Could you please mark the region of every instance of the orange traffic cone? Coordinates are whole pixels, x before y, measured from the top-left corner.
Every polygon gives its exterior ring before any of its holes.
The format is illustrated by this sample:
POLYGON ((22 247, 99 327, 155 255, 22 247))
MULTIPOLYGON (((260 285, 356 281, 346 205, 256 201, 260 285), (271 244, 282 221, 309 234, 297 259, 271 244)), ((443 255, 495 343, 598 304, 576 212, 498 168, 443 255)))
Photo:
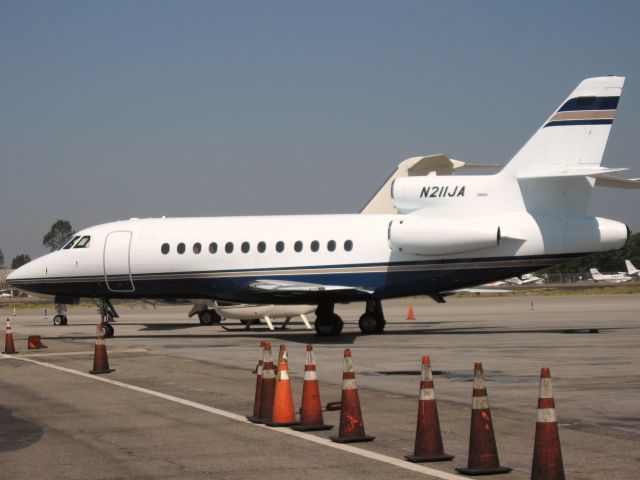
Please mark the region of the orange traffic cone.
POLYGON ((107 353, 104 337, 104 326, 98 323, 97 328, 93 369, 88 373, 95 374, 105 374, 113 372, 115 370, 109 368, 107 353))
POLYGON ((260 341, 260 355, 258 363, 256 369, 256 385, 254 399, 254 403, 253 414, 247 417, 250 421, 254 421, 254 420, 259 418, 262 390, 263 373, 264 365, 264 358, 265 350, 264 341, 260 341))
POLYGON ((268 426, 279 427, 295 425, 298 423, 296 419, 290 380, 288 364, 288 356, 285 345, 281 345, 279 354, 278 369, 273 406, 273 412, 271 421, 267 423, 268 426))
POLYGON ((531 480, 565 480, 556 414, 549 368, 543 368, 541 372, 536 429, 531 477, 531 480))
POLYGON ((32 336, 28 336, 28 349, 43 349, 48 348, 47 346, 42 343, 40 335, 30 335, 32 336))
POLYGON ((416 318, 415 318, 412 304, 410 304, 406 320, 416 320, 416 318))
POLYGON ((9 318, 6 319, 5 342, 5 350, 1 353, 8 354, 14 354, 19 353, 15 349, 15 347, 9 318))
POLYGON ((255 423, 263 423, 270 422, 272 418, 276 381, 274 369, 270 342, 264 340, 264 362, 262 376, 259 413, 257 417, 253 418, 249 418, 249 420, 255 423))
POLYGON ((489 405, 482 363, 476 362, 474 368, 474 377, 472 410, 468 464, 467 468, 455 468, 458 472, 468 475, 488 475, 506 473, 511 472, 511 468, 500 466, 489 405))
POLYGON ((293 429, 301 431, 306 431, 327 430, 333 428, 333 425, 325 424, 323 418, 316 367, 314 358, 313 345, 307 345, 307 352, 304 378, 300 424, 292 427, 293 429))
POLYGON ((411 462, 424 462, 447 461, 453 459, 455 456, 444 453, 437 407, 435 396, 433 379, 429 356, 423 356, 420 387, 420 395, 414 455, 404 457, 411 462))
POLYGON ((348 443, 372 441, 376 437, 366 436, 365 432, 356 383, 350 348, 344 351, 343 378, 341 405, 341 410, 339 430, 339 435, 329 437, 332 441, 340 443, 348 443))

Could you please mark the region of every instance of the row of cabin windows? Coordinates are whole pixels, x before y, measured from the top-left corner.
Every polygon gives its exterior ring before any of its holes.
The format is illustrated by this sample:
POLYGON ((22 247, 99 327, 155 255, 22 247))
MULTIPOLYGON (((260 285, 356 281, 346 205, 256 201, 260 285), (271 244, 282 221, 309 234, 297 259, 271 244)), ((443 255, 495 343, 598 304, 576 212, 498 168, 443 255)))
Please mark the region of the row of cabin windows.
MULTIPOLYGON (((246 241, 241 243, 240 250, 244 253, 249 253, 251 248, 250 243, 246 241)), ((278 253, 282 253, 285 249, 285 244, 282 240, 275 243, 275 249, 278 253)), ((320 248, 320 242, 315 240, 310 243, 310 250, 313 252, 318 252, 320 248)), ((194 254, 200 254, 202 251, 202 244, 197 242, 192 245, 192 250, 194 254)), ((224 251, 229 254, 233 252, 235 247, 233 242, 227 242, 224 246, 224 251)), ((257 242, 256 248, 259 253, 264 253, 267 247, 264 241, 257 242)), ((211 242, 208 247, 209 253, 214 254, 218 252, 218 244, 215 242, 211 242)), ((333 240, 329 240, 326 246, 327 250, 331 252, 336 251, 336 242, 333 240)), ((353 249, 353 242, 350 240, 345 240, 343 246, 344 250, 348 252, 353 249)), ((184 254, 186 250, 186 243, 178 243, 176 250, 178 254, 184 254)), ((163 243, 161 247, 161 253, 167 255, 170 251, 170 243, 163 243)), ((304 246, 302 241, 296 241, 293 248, 297 252, 302 252, 304 246)))

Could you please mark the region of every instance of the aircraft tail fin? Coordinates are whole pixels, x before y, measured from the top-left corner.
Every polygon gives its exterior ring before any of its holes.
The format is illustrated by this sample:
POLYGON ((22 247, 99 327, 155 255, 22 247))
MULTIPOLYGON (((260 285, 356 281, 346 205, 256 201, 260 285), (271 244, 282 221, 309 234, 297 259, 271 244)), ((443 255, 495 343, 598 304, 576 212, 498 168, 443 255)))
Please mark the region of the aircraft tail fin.
POLYGON ((630 260, 625 260, 625 264, 627 268, 627 272, 629 275, 633 275, 638 273, 639 271, 631 262, 630 260))
POLYGON ((549 169, 565 169, 574 167, 592 167, 600 165, 616 111, 624 82, 624 77, 609 76, 585 79, 576 88, 561 104, 507 165, 503 171, 511 173, 517 176, 527 171, 549 169))
POLYGON ((601 276, 600 272, 595 268, 590 268, 589 271, 593 278, 596 279, 596 278, 601 276))

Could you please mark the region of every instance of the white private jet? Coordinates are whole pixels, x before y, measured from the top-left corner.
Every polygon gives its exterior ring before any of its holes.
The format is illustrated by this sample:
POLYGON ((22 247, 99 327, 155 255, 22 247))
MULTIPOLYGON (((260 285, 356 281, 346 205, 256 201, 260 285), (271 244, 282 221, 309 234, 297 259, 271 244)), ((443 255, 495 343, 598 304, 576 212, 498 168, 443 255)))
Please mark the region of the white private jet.
POLYGON ((640 270, 639 270, 632 264, 630 260, 625 260, 625 264, 627 269, 627 274, 631 277, 640 277, 640 270))
POLYGON ((381 303, 382 299, 425 294, 440 302, 449 291, 516 276, 592 253, 624 247, 630 232, 622 222, 587 215, 587 204, 594 187, 640 188, 640 182, 609 175, 625 169, 600 166, 624 81, 622 77, 609 76, 583 80, 503 169, 494 175, 464 176, 418 175, 395 178, 388 187, 395 211, 375 214, 375 208, 360 214, 241 217, 133 219, 99 225, 82 230, 59 250, 32 261, 11 274, 7 280, 12 286, 34 292, 55 295, 57 303, 78 303, 80 296, 100 299, 103 320, 114 310, 110 300, 120 298, 212 300, 235 303, 317 305, 315 327, 319 335, 338 335, 344 322, 334 311, 335 302, 363 301, 367 305, 358 325, 364 333, 380 332, 386 326, 381 303))
POLYGON ((632 280, 632 277, 627 276, 627 274, 623 272, 619 272, 615 274, 603 274, 599 272, 597 268, 590 268, 590 273, 593 280, 598 283, 600 282, 609 283, 619 283, 626 282, 632 280))

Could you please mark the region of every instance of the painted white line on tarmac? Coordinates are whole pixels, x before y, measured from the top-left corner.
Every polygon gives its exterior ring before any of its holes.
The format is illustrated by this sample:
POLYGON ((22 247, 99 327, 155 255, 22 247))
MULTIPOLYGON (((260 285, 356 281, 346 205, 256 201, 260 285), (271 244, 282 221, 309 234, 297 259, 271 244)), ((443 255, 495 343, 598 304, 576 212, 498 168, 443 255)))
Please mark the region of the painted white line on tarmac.
MULTIPOLYGON (((94 355, 94 350, 68 352, 42 353, 34 353, 20 354, 14 358, 28 358, 51 357, 73 356, 90 355, 94 355)), ((109 350, 109 354, 124 353, 148 353, 149 351, 143 348, 126 348, 120 349, 114 348, 109 350)))
POLYGON ((298 438, 324 446, 332 448, 391 465, 410 471, 429 475, 442 480, 457 480, 469 478, 463 476, 442 471, 416 464, 407 461, 352 446, 353 445, 334 443, 328 439, 311 434, 297 431, 287 428, 274 428, 252 423, 243 416, 234 413, 182 398, 145 388, 110 379, 103 376, 95 375, 45 362, 41 362, 32 358, 0 354, 2 359, 13 359, 38 365, 109 384, 149 395, 176 403, 210 413, 232 420, 249 425, 298 438))

